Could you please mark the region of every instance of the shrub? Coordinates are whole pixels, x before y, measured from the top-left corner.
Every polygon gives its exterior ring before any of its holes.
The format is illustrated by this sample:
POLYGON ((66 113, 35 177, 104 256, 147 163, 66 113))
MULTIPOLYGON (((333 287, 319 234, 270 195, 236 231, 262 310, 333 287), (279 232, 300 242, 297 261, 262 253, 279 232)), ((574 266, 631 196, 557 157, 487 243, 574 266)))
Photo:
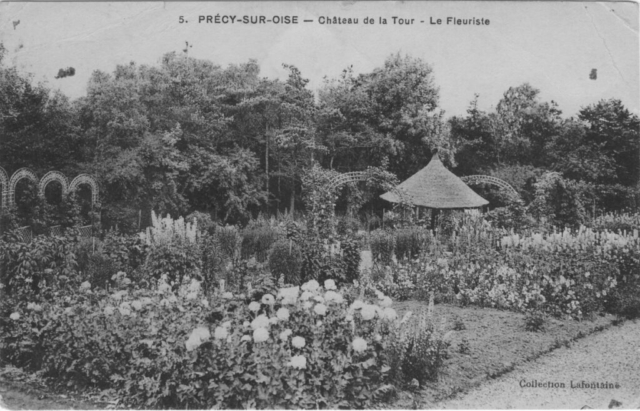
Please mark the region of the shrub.
POLYGON ((402 321, 391 328, 386 354, 390 368, 390 375, 395 381, 408 385, 414 379, 418 381, 420 385, 437 377, 438 372, 448 355, 449 344, 441 331, 437 331, 432 322, 431 314, 427 310, 423 310, 420 314, 416 315, 409 313, 404 317, 402 321))
POLYGON ((345 235, 353 234, 357 232, 361 229, 361 223, 357 218, 349 216, 344 216, 337 219, 336 230, 337 234, 342 236, 345 235))
POLYGON ((373 261, 384 265, 390 265, 395 246, 395 237, 387 231, 383 230, 377 230, 371 233, 370 242, 373 261))
POLYGON ((343 238, 341 241, 342 258, 345 272, 344 275, 346 283, 352 283, 360 277, 360 268, 361 258, 359 242, 357 239, 349 238, 343 238))
POLYGON ((222 248, 222 250, 225 255, 229 260, 234 261, 237 259, 240 253, 240 246, 243 240, 235 226, 230 226, 228 225, 223 227, 218 227, 215 231, 215 237, 217 238, 218 242, 222 248))
POLYGON ((534 310, 527 312, 524 319, 525 325, 525 331, 538 332, 544 331, 545 327, 545 319, 544 315, 541 311, 534 310))
POLYGON ((159 280, 163 275, 167 276, 169 282, 175 287, 181 284, 184 278, 191 274, 200 277, 201 260, 198 248, 195 244, 183 243, 161 243, 151 248, 148 257, 146 267, 147 271, 155 280, 159 280))
POLYGON ((49 287, 56 287, 58 283, 70 280, 77 281, 75 249, 77 242, 77 236, 70 230, 65 237, 51 237, 40 235, 36 236, 31 243, 24 243, 19 233, 14 231, 5 234, 4 238, 0 242, 0 282, 7 294, 22 294, 27 295, 39 293, 41 289, 49 287))
POLYGON ((276 280, 281 276, 284 276, 284 283, 289 284, 297 285, 301 284, 300 273, 302 265, 302 254, 299 246, 292 241, 294 240, 278 240, 273 246, 269 254, 269 269, 276 280))
POLYGON ((242 240, 241 247, 242 258, 247 259, 254 256, 258 262, 263 262, 267 260, 269 251, 273 245, 280 237, 280 232, 266 224, 261 225, 249 226, 241 231, 242 240))
POLYGON ((423 229, 414 227, 412 228, 399 229, 395 231, 395 253, 397 260, 417 258, 425 248, 426 244, 426 236, 423 229))
POLYGON ((145 242, 138 234, 121 234, 113 231, 106 234, 101 246, 102 253, 113 262, 116 266, 117 271, 124 271, 129 272, 143 266, 147 258, 150 246, 149 243, 145 242))

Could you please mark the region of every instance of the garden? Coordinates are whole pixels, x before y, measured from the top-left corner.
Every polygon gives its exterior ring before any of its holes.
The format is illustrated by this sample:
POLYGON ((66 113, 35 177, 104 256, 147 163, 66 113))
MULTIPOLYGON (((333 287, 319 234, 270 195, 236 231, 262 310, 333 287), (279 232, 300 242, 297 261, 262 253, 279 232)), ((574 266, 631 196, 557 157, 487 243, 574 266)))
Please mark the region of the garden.
POLYGON ((0 173, 0 384, 5 385, 4 375, 20 375, 59 395, 83 397, 88 408, 177 409, 322 409, 421 408, 433 406, 582 338, 640 317, 640 243, 638 118, 613 98, 584 107, 576 118, 562 119, 556 104, 539 101, 539 91, 528 84, 510 88, 490 114, 478 109, 476 96, 465 117, 443 118, 430 64, 409 56, 392 55, 374 72, 357 76, 349 69, 323 86, 316 98, 298 68, 286 64, 287 81, 261 79, 256 61, 225 68, 184 55, 167 53, 158 66, 121 65, 112 73, 93 72, 86 96, 73 102, 6 65, 5 50, 0 43, 0 79, 2 111, 0 163, 17 178, 0 173), (448 182, 481 201, 479 205, 435 206, 422 204, 398 186, 434 169, 448 182))
POLYGON ((322 199, 333 199, 314 188, 308 195, 320 205, 302 222, 289 217, 253 220, 245 227, 215 225, 206 219, 152 216, 152 225, 144 232, 130 235, 108 232, 103 239, 86 239, 69 229, 64 236, 38 236, 28 245, 8 231, 0 244, 2 256, 2 361, 71 390, 108 390, 117 400, 118 406, 142 408, 370 408, 376 406, 413 405, 445 398, 479 383, 485 377, 506 372, 517 363, 640 313, 640 244, 638 215, 611 215, 594 219, 590 227, 542 233, 500 229, 480 215, 461 212, 445 214, 434 232, 424 227, 424 222, 388 215, 388 226, 374 231, 354 230, 355 221, 322 213, 322 199), (512 336, 517 340, 495 352, 495 333, 512 336), (363 256, 372 260, 367 268, 363 256))

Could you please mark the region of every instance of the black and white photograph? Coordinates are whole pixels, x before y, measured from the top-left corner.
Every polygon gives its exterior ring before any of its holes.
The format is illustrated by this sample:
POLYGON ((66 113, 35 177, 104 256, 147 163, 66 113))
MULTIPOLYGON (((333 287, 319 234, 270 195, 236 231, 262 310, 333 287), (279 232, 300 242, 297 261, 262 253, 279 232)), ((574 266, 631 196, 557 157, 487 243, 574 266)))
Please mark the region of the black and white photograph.
POLYGON ((640 70, 639 3, 623 1, 0 1, 0 410, 315 409, 640 409, 640 70))

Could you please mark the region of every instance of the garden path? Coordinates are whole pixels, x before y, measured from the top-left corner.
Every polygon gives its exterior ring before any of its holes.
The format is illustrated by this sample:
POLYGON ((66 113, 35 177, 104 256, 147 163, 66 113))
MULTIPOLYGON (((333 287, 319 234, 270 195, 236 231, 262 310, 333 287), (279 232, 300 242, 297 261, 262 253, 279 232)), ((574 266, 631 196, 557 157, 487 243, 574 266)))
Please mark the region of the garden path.
POLYGON ((541 357, 535 361, 519 365, 512 371, 471 391, 462 397, 437 403, 436 408, 459 409, 505 409, 509 408, 524 409, 579 409, 585 407, 604 409, 608 408, 612 400, 618 401, 622 408, 640 408, 640 320, 626 322, 620 326, 612 327, 602 332, 577 341, 568 348, 563 347, 541 357), (618 389, 571 388, 582 381, 619 384, 618 389), (543 384, 547 382, 564 383, 564 388, 537 388, 520 386, 534 383, 543 384))

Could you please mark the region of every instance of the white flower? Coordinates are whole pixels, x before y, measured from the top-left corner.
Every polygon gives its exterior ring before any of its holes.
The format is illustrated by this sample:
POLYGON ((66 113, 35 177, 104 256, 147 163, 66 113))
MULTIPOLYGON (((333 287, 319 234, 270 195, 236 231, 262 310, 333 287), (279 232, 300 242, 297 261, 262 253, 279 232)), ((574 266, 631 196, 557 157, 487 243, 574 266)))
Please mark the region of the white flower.
POLYGON ((334 291, 327 291, 324 296, 325 300, 327 303, 332 302, 340 303, 344 302, 342 295, 334 291))
POLYGON ((230 292, 224 292, 222 296, 222 298, 227 299, 231 299, 233 298, 233 294, 230 292))
POLYGON ((306 369, 306 359, 307 358, 302 355, 297 355, 292 357, 290 361, 287 365, 298 369, 306 369))
POLYGON ((282 332, 279 334, 279 338, 283 341, 286 341, 291 333, 292 335, 292 330, 290 329, 286 329, 286 330, 282 332))
POLYGON ((241 337, 241 342, 244 341, 250 341, 251 339, 252 338, 248 335, 243 335, 242 339, 241 337))
POLYGON ((323 296, 317 295, 319 296, 315 296, 314 299, 315 301, 320 303, 324 303, 325 301, 323 296))
POLYGON ((171 289, 170 285, 165 282, 162 282, 158 287, 158 293, 163 293, 167 291, 170 291, 171 289))
POLYGON ((203 306, 208 308, 209 306, 209 301, 205 298, 204 297, 201 301, 201 303, 203 306))
POLYGON ((361 352, 365 351, 367 347, 367 343, 363 338, 357 337, 353 340, 352 345, 353 349, 357 352, 361 352))
POLYGON ((292 338, 292 345, 297 348, 302 348, 306 345, 306 341, 303 337, 297 336, 292 338))
POLYGON ((233 321, 227 321, 222 323, 222 327, 227 328, 227 329, 231 326, 232 322, 233 321))
POLYGON ((110 306, 106 306, 103 311, 105 315, 112 315, 114 312, 114 307, 110 306))
POLYGON ((319 283, 315 280, 311 280, 302 285, 302 290, 310 291, 311 292, 316 291, 319 287, 319 283))
POLYGON ((266 315, 262 314, 254 319, 251 323, 251 327, 255 330, 259 328, 265 328, 269 327, 270 323, 269 319, 266 315))
POLYGON ((131 308, 131 306, 129 302, 122 302, 119 306, 119 308, 130 310, 131 308))
POLYGON ((125 308, 119 307, 118 309, 121 315, 125 316, 129 316, 131 314, 131 310, 127 308, 125 308))
POLYGON ((288 309, 283 307, 279 309, 276 314, 277 318, 283 321, 285 321, 289 319, 290 314, 288 309))
POLYGON ((334 280, 330 279, 329 279, 324 282, 324 286, 325 290, 336 290, 337 288, 334 280))
POLYGON ((301 302, 302 301, 306 301, 314 295, 312 293, 308 291, 304 291, 300 297, 301 302))
POLYGON ((382 313, 382 316, 387 319, 392 320, 396 319, 397 318, 397 314, 395 310, 393 308, 387 307, 386 309, 385 307, 382 313))
POLYGON ((323 324, 323 322, 319 320, 318 320, 316 324, 316 327, 321 327, 323 324))
POLYGON ((300 287, 296 286, 296 287, 283 288, 278 291, 278 298, 282 298, 282 305, 292 305, 296 303, 300 287))
POLYGON ((139 310, 138 311, 142 309, 142 304, 141 302, 136 300, 131 303, 131 308, 132 306, 135 310, 139 310))
POLYGON ((383 339, 382 338, 380 334, 376 334, 374 338, 375 338, 375 341, 379 342, 383 339))
POLYGON ((17 312, 15 312, 10 315, 10 319, 14 320, 18 320, 20 318, 20 314, 17 312))
POLYGON ((356 310, 354 309, 359 309, 363 307, 364 307, 365 304, 360 300, 356 300, 351 304, 350 308, 356 310))
POLYGON ((228 334, 227 328, 223 327, 216 327, 216 329, 214 331, 214 338, 220 340, 227 338, 228 334))
POLYGON ((80 285, 80 291, 90 290, 91 289, 91 285, 87 280, 80 285))
POLYGON ((131 280, 128 278, 124 278, 123 280, 123 284, 127 285, 131 284, 131 280))
POLYGON ((116 300, 119 300, 123 298, 127 293, 127 291, 123 290, 121 291, 119 291, 111 295, 111 299, 112 298, 116 300))
POLYGON ((189 286, 189 291, 192 292, 196 292, 196 293, 201 290, 200 282, 193 278, 189 286))
POLYGON ((178 301, 176 296, 173 294, 171 294, 168 298, 167 300, 171 303, 176 303, 178 301))
POLYGON ((361 314, 364 320, 371 320, 375 317, 376 311, 377 306, 367 304, 362 307, 361 314))
POLYGON ((143 305, 148 305, 153 303, 153 300, 151 298, 147 297, 144 297, 140 299, 140 300, 143 305))
POLYGON ((260 328, 255 329, 253 333, 253 338, 256 343, 267 341, 269 337, 269 333, 267 329, 262 327, 258 327, 260 328))
POLYGON ((189 292, 186 296, 186 299, 189 300, 193 300, 197 299, 199 293, 191 291, 193 292, 189 292))
POLYGON ((190 351, 200 346, 204 342, 210 339, 211 337, 208 327, 201 326, 193 330, 189 337, 189 338, 185 344, 188 351, 190 351))
POLYGON ((248 328, 252 325, 247 321, 246 320, 243 324, 243 327, 248 328))
POLYGON ((268 305, 274 305, 275 301, 275 298, 270 294, 266 294, 262 297, 261 301, 263 304, 268 305))
POLYGON ((382 298, 380 304, 383 307, 391 307, 392 303, 392 299, 387 296, 386 296, 382 298))
POLYGON ((327 311, 327 307, 323 304, 317 304, 314 308, 314 312, 319 315, 325 315, 327 311))
POLYGON ((350 314, 348 314, 345 318, 345 320, 350 322, 353 321, 353 316, 350 314))
POLYGON ((313 306, 312 302, 308 301, 306 301, 303 303, 303 307, 306 309, 308 309, 313 306))
POLYGON ((37 312, 42 311, 42 307, 38 304, 35 304, 34 302, 32 309, 37 312))
POLYGON ((376 289, 375 292, 376 295, 378 299, 383 299, 385 297, 383 293, 376 289))
POLYGON ((270 317, 269 320, 269 324, 274 324, 278 323, 279 319, 276 317, 270 317))
POLYGON ((254 301, 249 304, 249 310, 254 311, 252 312, 257 312, 260 308, 260 303, 254 301))
POLYGON ((70 315, 74 315, 73 308, 71 307, 67 307, 65 310, 65 314, 70 315))

